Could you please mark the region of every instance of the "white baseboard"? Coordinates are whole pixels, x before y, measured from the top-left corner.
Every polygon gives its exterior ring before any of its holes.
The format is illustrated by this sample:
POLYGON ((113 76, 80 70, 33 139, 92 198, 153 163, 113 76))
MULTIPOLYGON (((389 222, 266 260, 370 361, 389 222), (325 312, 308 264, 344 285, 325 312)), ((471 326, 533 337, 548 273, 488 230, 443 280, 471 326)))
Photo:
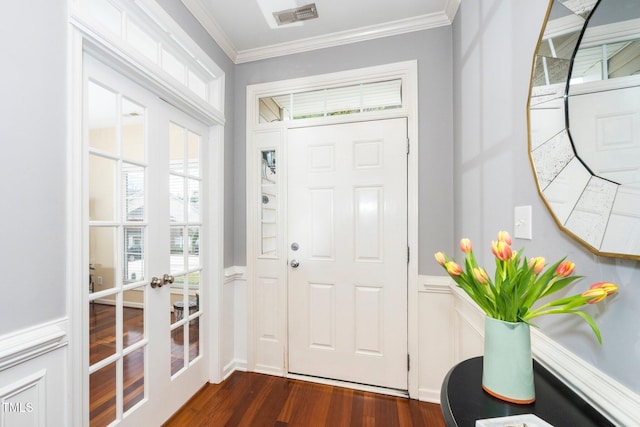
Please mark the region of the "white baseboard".
POLYGON ((426 402, 440 404, 441 400, 441 390, 437 389, 419 388, 418 393, 418 400, 426 402))
POLYGON ((223 371, 223 381, 229 377, 233 372, 238 371, 243 371, 243 372, 247 370, 247 364, 246 360, 234 359, 224 366, 223 371))

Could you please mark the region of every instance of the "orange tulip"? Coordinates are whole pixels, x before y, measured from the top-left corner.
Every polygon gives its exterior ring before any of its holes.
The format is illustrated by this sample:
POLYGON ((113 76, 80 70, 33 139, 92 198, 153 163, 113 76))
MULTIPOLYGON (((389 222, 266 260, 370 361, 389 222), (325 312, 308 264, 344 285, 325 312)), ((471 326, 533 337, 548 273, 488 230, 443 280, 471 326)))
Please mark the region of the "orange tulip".
POLYGON ((492 252, 496 258, 503 261, 507 261, 511 259, 512 255, 512 251, 510 245, 504 241, 498 240, 500 241, 492 241, 491 245, 492 249, 492 252))
POLYGON ((461 275, 462 271, 462 269, 460 265, 453 261, 450 261, 445 263, 445 267, 448 273, 453 276, 457 276, 461 275))
POLYGON ((504 242, 511 247, 512 241, 510 234, 506 231, 500 231, 498 234, 498 241, 500 241, 504 242))
POLYGON ((469 238, 464 238, 460 240, 460 247, 463 253, 468 253, 472 251, 472 244, 469 238))
POLYGON ((440 265, 444 266, 446 262, 446 257, 444 253, 442 252, 438 252, 434 254, 435 258, 440 265))
POLYGON ((561 262, 556 269, 555 274, 561 277, 566 277, 570 276, 573 272, 575 268, 575 264, 572 262, 568 261, 564 260, 566 261, 561 262))
POLYGON ((538 274, 543 270, 545 265, 545 261, 544 257, 536 257, 529 260, 528 265, 529 268, 532 269, 534 274, 538 274))

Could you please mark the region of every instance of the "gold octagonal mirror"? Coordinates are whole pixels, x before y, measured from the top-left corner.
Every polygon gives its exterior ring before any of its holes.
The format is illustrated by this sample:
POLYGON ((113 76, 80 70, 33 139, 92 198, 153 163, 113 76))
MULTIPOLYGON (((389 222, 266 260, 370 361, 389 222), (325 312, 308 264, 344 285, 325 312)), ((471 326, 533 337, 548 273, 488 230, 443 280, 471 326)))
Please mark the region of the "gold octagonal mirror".
POLYGON ((528 108, 530 158, 540 195, 560 228, 596 254, 640 260, 640 5, 637 0, 551 0, 534 59, 528 108))

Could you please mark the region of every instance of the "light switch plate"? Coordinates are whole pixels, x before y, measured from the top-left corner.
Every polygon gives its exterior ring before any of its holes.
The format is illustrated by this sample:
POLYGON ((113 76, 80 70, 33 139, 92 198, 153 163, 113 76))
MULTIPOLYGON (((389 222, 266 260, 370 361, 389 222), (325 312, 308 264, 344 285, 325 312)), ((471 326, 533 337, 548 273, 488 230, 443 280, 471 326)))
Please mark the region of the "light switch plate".
POLYGON ((514 237, 522 239, 532 239, 532 208, 529 204, 528 206, 518 206, 514 208, 514 237))

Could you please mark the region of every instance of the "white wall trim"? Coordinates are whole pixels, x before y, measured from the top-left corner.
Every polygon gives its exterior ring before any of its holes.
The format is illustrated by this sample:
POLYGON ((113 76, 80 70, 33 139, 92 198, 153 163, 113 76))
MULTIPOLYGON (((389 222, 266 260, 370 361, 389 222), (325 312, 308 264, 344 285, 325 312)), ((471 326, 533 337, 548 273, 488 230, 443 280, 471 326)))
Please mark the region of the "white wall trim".
POLYGON ((224 269, 224 283, 226 284, 234 282, 237 280, 246 280, 246 274, 247 268, 243 266, 233 266, 224 269))
POLYGON ((532 353, 538 361, 605 416, 618 425, 630 427, 640 425, 640 396, 593 366, 558 344, 537 329, 532 328, 532 353))
POLYGON ((17 365, 68 345, 68 331, 69 323, 67 318, 62 318, 57 320, 37 325, 8 334, 0 337, 0 371, 8 369, 17 365))

